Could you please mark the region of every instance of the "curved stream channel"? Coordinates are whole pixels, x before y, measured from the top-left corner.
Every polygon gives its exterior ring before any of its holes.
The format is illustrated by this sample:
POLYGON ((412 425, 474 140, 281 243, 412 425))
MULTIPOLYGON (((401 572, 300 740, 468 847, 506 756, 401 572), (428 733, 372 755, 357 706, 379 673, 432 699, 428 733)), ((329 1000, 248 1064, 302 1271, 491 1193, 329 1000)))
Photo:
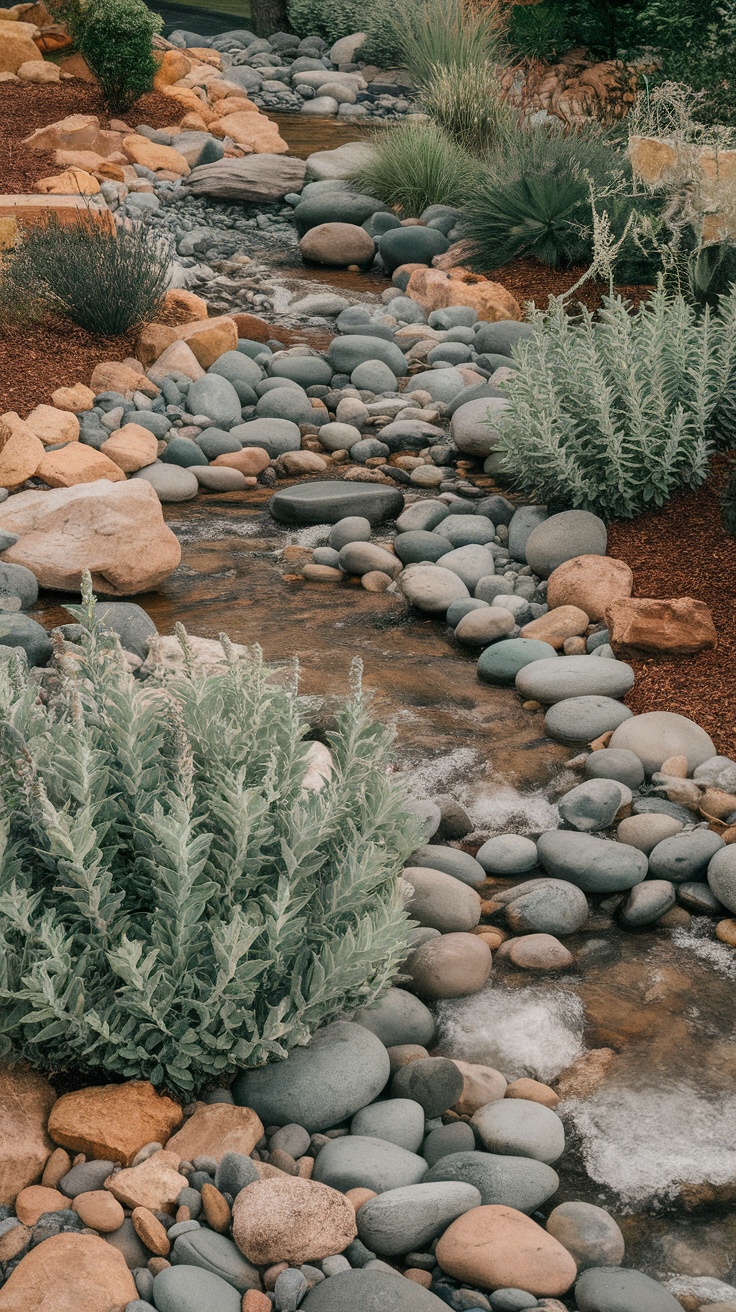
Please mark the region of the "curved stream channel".
MULTIPOLYGON (((557 1165, 563 1181, 555 1202, 576 1197, 608 1207, 619 1220, 627 1241, 626 1263, 667 1282, 674 1293, 694 1295, 692 1306, 736 1294, 721 1284, 736 1285, 736 953, 705 935, 706 921, 694 917, 688 929, 620 931, 608 916, 591 917, 584 932, 566 940, 576 961, 568 975, 537 978, 500 963, 482 994, 440 1006, 442 1049, 450 1054, 496 1066, 512 1079, 526 1074, 550 1082, 580 1057, 585 1059, 561 1106, 568 1130, 568 1151, 557 1165)), ((164 633, 180 621, 194 634, 260 644, 268 660, 299 659, 302 691, 328 698, 346 693, 351 660, 360 655, 377 717, 397 728, 396 761, 419 797, 450 791, 468 807, 478 838, 510 830, 534 835, 559 823, 554 797, 573 781, 563 768, 570 751, 544 737, 542 712, 524 711, 515 691, 490 687, 476 679, 474 659, 456 646, 444 625, 408 610, 400 598, 366 592, 355 579, 336 586, 304 582, 298 571, 305 549, 327 539, 320 529, 289 530, 268 516, 269 489, 220 495, 200 493, 195 501, 164 507, 165 517, 182 543, 182 563, 157 593, 137 598, 164 633)), ((378 278, 289 267, 290 255, 272 252, 275 281, 298 289, 306 279, 340 291, 379 293, 387 284, 378 278)), ((353 125, 283 117, 278 122, 296 155, 331 147, 363 134, 353 125)), ((43 606, 46 626, 69 620, 59 604, 43 606)))

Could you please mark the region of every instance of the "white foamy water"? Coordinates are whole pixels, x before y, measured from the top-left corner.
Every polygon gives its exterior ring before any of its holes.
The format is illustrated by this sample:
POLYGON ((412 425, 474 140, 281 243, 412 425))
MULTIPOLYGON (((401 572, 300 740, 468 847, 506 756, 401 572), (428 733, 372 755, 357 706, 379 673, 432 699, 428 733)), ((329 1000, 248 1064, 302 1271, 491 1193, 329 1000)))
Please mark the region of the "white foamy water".
POLYGON ((677 1297, 689 1295, 698 1298, 703 1304, 714 1304, 736 1300, 736 1288, 715 1278, 707 1277, 677 1276, 669 1279, 664 1282, 671 1293, 677 1297))
POLYGON ((688 926, 675 930, 672 934, 672 943, 679 948, 692 953, 711 967, 719 974, 730 979, 736 979, 736 958, 732 948, 712 937, 713 929, 713 921, 705 917, 695 917, 688 926))
POLYGON ((542 832, 559 827, 559 814, 557 806, 550 801, 543 790, 535 790, 529 793, 521 793, 509 785, 492 790, 468 789, 463 800, 471 816, 477 833, 487 837, 505 833, 528 834, 542 832))
POLYGON ((445 1001, 437 1006, 438 1042, 443 1052, 460 1059, 490 1066, 500 1071, 510 1080, 528 1076, 548 1083, 580 1056, 583 1050, 584 1009, 581 1000, 569 990, 539 988, 509 989, 489 984, 479 993, 467 998, 445 1001))
POLYGON ((580 1138, 583 1161, 591 1179, 614 1190, 629 1209, 635 1210, 648 1203, 676 1198, 682 1183, 724 1185, 736 1182, 736 1098, 719 1095, 712 1100, 687 1085, 655 1086, 648 1089, 606 1088, 586 1100, 569 1100, 559 1107, 565 1120, 574 1126, 580 1138))
POLYGON ((430 798, 444 792, 450 792, 460 800, 462 790, 467 784, 468 776, 478 772, 484 763, 480 753, 472 748, 459 748, 448 754, 422 761, 403 772, 403 779, 412 795, 418 798, 430 798))
POLYGON ((168 526, 176 535, 182 544, 237 536, 246 537, 257 535, 263 528, 257 520, 249 519, 240 520, 214 516, 203 522, 169 521, 168 526))

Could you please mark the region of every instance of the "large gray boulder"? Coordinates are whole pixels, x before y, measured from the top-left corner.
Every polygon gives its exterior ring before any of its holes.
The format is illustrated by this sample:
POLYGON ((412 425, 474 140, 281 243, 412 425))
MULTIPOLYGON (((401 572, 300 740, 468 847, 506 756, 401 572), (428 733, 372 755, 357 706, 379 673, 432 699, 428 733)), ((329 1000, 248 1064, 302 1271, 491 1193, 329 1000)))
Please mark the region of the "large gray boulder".
POLYGON ((588 915, 588 905, 584 894, 580 888, 568 881, 549 878, 528 880, 517 886, 503 897, 507 907, 507 921, 515 933, 545 933, 557 936, 574 933, 584 925, 588 915))
POLYGON ((411 604, 427 614, 444 615, 452 602, 470 597, 468 587, 455 572, 435 565, 412 565, 403 571, 399 578, 399 585, 404 595, 411 604))
POLYGON ((607 531, 604 522, 598 517, 587 511, 571 510, 552 515, 532 531, 526 543, 526 560, 536 575, 546 578, 561 564, 579 555, 606 555, 607 531))
POLYGON ((350 374, 361 364, 367 361, 379 360, 389 367, 395 377, 403 377, 407 371, 406 357, 396 344, 377 337, 357 333, 340 336, 333 338, 326 356, 328 362, 336 372, 350 374))
POLYGON ((717 851, 708 865, 707 880, 712 891, 719 900, 731 913, 736 913, 736 847, 730 844, 717 851))
POLYGON ((299 450, 301 445, 301 435, 298 425, 292 421, 277 417, 260 417, 235 426, 230 430, 231 436, 240 441, 243 447, 258 447, 264 449, 272 459, 290 451, 299 450))
MULTIPOLYGON (((216 373, 209 373, 202 378, 192 383, 187 396, 186 407, 192 415, 205 415, 216 425, 238 423, 241 417, 241 402, 235 387, 227 378, 216 373)), ((238 353, 233 352, 238 361, 244 361, 243 366, 248 373, 247 366, 254 363, 238 353)), ((260 369, 257 375, 260 379, 260 369)))
MULTIPOLYGON (((235 159, 227 158, 193 168, 186 180, 186 188, 192 195, 203 195, 224 199, 233 199, 256 204, 276 203, 289 193, 300 192, 304 183, 306 168, 306 162, 289 155, 275 155, 263 153, 235 159)), ((242 69, 229 69, 227 74, 240 73, 242 69)))
POLYGON ((509 402, 505 399, 495 399, 491 397, 487 397, 467 401, 456 409, 451 420, 451 433, 456 446, 460 451, 483 459, 498 447, 500 436, 493 423, 494 417, 508 408, 509 402))
POLYGON ((574 883, 585 892, 607 893, 624 891, 643 881, 647 875, 648 863, 644 853, 630 845, 576 832, 557 830, 543 833, 536 842, 540 863, 551 876, 574 883))
POLYGON ((375 153, 375 147, 366 141, 347 142, 335 149, 312 152, 306 159, 306 172, 309 179, 325 180, 349 178, 359 169, 371 162, 375 153))
POLYGON ((634 712, 613 697, 590 695, 586 696, 572 696, 553 705, 545 715, 545 730, 549 737, 569 745, 590 743, 604 733, 614 730, 625 720, 630 719, 634 712))
POLYGON ((675 883, 679 883, 701 879, 715 855, 725 846, 722 837, 707 829, 697 829, 692 831, 673 835, 662 839, 649 854, 649 875, 654 878, 665 879, 675 883))
MULTIPOLYGON (((623 697, 633 685, 635 676, 632 667, 626 663, 618 660, 597 658, 590 655, 573 655, 563 658, 545 659, 532 662, 520 670, 515 681, 517 689, 525 698, 537 700, 549 705, 574 697, 583 696, 623 697)), ((611 746, 628 746, 628 743, 613 741, 626 728, 625 724, 615 731, 611 746)), ((625 723, 634 723, 634 717, 625 723)))
POLYGON ((490 1152, 505 1155, 528 1157, 549 1165, 558 1159, 565 1150, 565 1138, 563 1122, 556 1113, 544 1105, 524 1099, 503 1099, 487 1104, 476 1111, 472 1118, 472 1124, 484 1145, 490 1152))
POLYGON ((300 1124, 312 1133, 334 1126, 371 1102, 385 1088, 390 1072, 390 1063, 385 1047, 377 1037, 362 1026, 345 1021, 337 1021, 318 1032, 306 1047, 294 1049, 286 1059, 257 1069, 244 1071, 235 1080, 232 1090, 237 1105, 251 1107, 266 1125, 300 1124))
MULTIPOLYGON (((632 717, 615 730, 608 746, 613 749, 624 749, 634 752, 642 762, 645 772, 649 775, 661 769, 662 764, 671 756, 682 755, 687 757, 689 773, 715 754, 715 747, 705 730, 688 718, 673 712, 653 711, 632 717)), ((605 666, 613 662, 601 661, 605 666)))
POLYGON ((313 1179, 343 1192, 356 1187, 370 1188, 379 1194, 398 1188, 419 1183, 427 1171, 427 1163, 423 1158, 391 1142, 371 1137, 350 1135, 331 1140, 321 1148, 315 1160, 313 1179))
POLYGON ((426 1174, 423 1183, 454 1180, 472 1184, 481 1192, 482 1205, 504 1205, 529 1214, 535 1211, 556 1192, 559 1186, 559 1178, 552 1166, 532 1158, 479 1151, 461 1151, 441 1157, 426 1174))
POLYGON ((403 877, 412 888, 413 892, 407 908, 412 918, 421 925, 437 929, 442 933, 455 932, 470 932, 478 925, 481 913, 481 900, 475 890, 446 873, 426 867, 406 867, 403 872, 403 877))
MULTIPOLYGON (((403 494, 394 487, 347 482, 316 481, 309 483, 301 483, 279 491, 271 499, 269 506, 270 513, 278 521, 295 525, 334 524, 346 517, 363 517, 373 525, 400 513, 403 506, 403 494)), ((238 436, 251 425, 245 424, 238 429, 238 436)), ((270 424, 280 422, 271 420, 270 424)))
POLYGON ((395 1144, 411 1153, 418 1153, 424 1139, 425 1121, 425 1112, 419 1102, 409 1098, 388 1098, 376 1102, 358 1111, 351 1121, 351 1135, 380 1139, 395 1144))
POLYGON ((383 1255, 396 1256, 415 1251, 422 1251, 462 1214, 481 1205, 481 1194, 475 1186, 460 1182, 435 1182, 427 1184, 423 1183, 390 1191, 370 1200, 360 1208, 358 1216, 358 1234, 363 1243, 371 1250, 383 1255))
POLYGON ((434 1035, 434 1019, 430 1011, 421 1000, 405 990, 392 987, 377 1003, 370 1007, 361 1008, 352 1016, 355 1022, 371 1030, 387 1048, 399 1045, 414 1044, 425 1047, 432 1043, 434 1035))

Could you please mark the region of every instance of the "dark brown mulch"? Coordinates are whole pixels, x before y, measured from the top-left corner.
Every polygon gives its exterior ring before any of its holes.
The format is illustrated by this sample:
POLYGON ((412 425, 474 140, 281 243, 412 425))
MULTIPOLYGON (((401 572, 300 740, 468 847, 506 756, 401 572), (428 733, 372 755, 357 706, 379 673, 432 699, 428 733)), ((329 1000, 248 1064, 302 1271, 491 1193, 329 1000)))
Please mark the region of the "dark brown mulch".
POLYGON ((697 656, 668 659, 631 659, 637 682, 625 701, 635 712, 667 710, 690 717, 708 731, 720 753, 736 755, 736 628, 733 621, 736 602, 736 542, 725 533, 720 520, 720 493, 728 467, 727 459, 719 457, 707 482, 700 489, 673 497, 661 510, 648 513, 633 521, 615 523, 609 527, 608 554, 627 560, 633 571, 637 596, 669 598, 688 595, 709 605, 718 635, 718 648, 697 656))
POLYGON ((16 411, 24 417, 36 405, 50 402, 52 393, 58 388, 80 382, 88 386, 95 364, 105 360, 121 360, 133 355, 133 338, 120 337, 108 338, 91 335, 68 320, 60 323, 31 324, 20 326, 4 324, 0 330, 0 412, 16 411))
MULTIPOLYGON (((541 309, 546 309, 549 296, 559 296, 571 289, 586 270, 581 266, 566 270, 552 269, 533 258, 518 258, 510 263, 488 272, 486 276, 492 280, 500 283, 515 296, 523 307, 524 301, 532 301, 541 309)), ((608 291, 608 285, 597 281, 590 281, 583 284, 570 300, 571 309, 581 302, 588 310, 596 310, 600 306, 603 295, 608 291)), ((615 290, 636 306, 647 294, 650 289, 642 286, 619 286, 615 290)))
MULTIPOLYGON (((32 150, 23 144, 24 139, 37 129, 74 114, 93 114, 98 116, 103 127, 107 127, 110 117, 105 108, 101 92, 98 87, 77 78, 56 84, 34 85, 11 83, 0 84, 0 194, 23 194, 32 193, 38 180, 58 172, 51 153, 32 150)), ((163 127, 179 121, 185 111, 170 98, 155 91, 139 98, 121 119, 132 127, 145 123, 153 127, 163 127)))

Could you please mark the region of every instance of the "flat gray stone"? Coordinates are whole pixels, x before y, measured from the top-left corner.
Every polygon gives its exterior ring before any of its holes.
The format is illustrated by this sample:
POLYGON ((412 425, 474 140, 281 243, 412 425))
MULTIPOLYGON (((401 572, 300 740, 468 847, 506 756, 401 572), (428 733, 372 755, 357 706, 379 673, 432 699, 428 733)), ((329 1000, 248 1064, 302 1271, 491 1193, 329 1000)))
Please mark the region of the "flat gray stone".
POLYGON ((390 1098, 384 1100, 380 1100, 358 1111, 352 1119, 350 1129, 351 1135, 376 1138, 393 1143, 413 1153, 418 1153, 424 1140, 425 1116, 423 1108, 417 1101, 409 1098, 390 1098))
POLYGON ((378 360, 385 364, 396 377, 403 377, 407 371, 407 363, 404 354, 396 344, 376 337, 357 334, 334 337, 327 353, 327 361, 337 373, 351 374, 356 367, 364 362, 378 360))
POLYGON ((430 532, 445 518, 450 514, 450 507, 444 502, 435 498, 429 498, 419 500, 408 506, 398 518, 396 523, 397 533, 402 534, 412 531, 421 531, 430 532))
POLYGON ((394 542, 395 554, 404 565, 425 562, 435 563, 442 555, 447 554, 447 543, 439 534, 422 530, 415 530, 398 534, 394 542))
MULTIPOLYGON (((216 373, 209 373, 202 378, 192 383, 187 396, 186 407, 192 415, 205 415, 216 424, 239 422, 241 415, 241 401, 233 384, 216 373)), ((237 352, 226 353, 234 357, 245 366, 254 364, 249 358, 237 352)))
POLYGON ((409 865, 442 871, 464 884, 475 886, 485 881, 486 872, 477 859, 459 849, 438 844, 426 844, 415 850, 409 858, 409 865))
MULTIPOLYGON (((317 481, 298 485, 278 491, 270 500, 269 509, 274 518, 285 523, 302 525, 327 523, 334 524, 346 517, 363 517, 374 525, 399 514, 403 506, 403 496, 398 489, 384 486, 355 483, 317 481)), ((243 424, 237 435, 249 426, 243 424)))
POLYGON ((325 359, 318 355, 314 356, 287 356, 276 357, 269 366, 268 372, 271 377, 282 377, 290 379, 305 388, 312 386, 329 384, 333 371, 325 359))
POLYGON ((703 878, 712 859, 725 845, 721 837, 708 829, 698 829, 693 831, 669 836, 657 844, 649 854, 649 875, 654 878, 664 879, 677 883, 703 878))
MULTIPOLYGON (((32 571, 25 566, 0 562, 0 600, 16 597, 20 599, 22 610, 28 610, 34 606, 38 598, 38 583, 32 571)), ((8 533, 7 537, 16 537, 8 533)), ((12 544, 8 543, 5 549, 12 544)))
POLYGON ((207 491, 218 492, 227 492, 243 490, 246 486, 245 476, 238 470, 222 466, 195 467, 193 471, 199 485, 207 491))
POLYGON ((393 1275, 377 1270, 354 1270, 340 1273, 316 1285, 307 1295, 301 1306, 304 1312, 390 1312, 446 1312, 447 1304, 424 1288, 400 1275, 393 1275))
POLYGON ((495 322, 483 322, 479 325, 475 338, 475 349, 480 353, 492 353, 510 356, 515 345, 519 342, 534 336, 534 329, 531 324, 518 322, 514 320, 500 320, 495 322))
POLYGON ((682 1312, 682 1305, 662 1284, 641 1272, 629 1269, 606 1267, 586 1269, 575 1284, 575 1296, 579 1312, 682 1312))
POLYGON ((611 824, 622 805, 631 803, 631 790, 613 780, 607 779, 594 779, 585 781, 573 788, 561 798, 558 807, 563 820, 577 830, 583 832, 594 832, 606 828, 611 824))
POLYGON ((488 1151, 495 1154, 528 1157, 549 1165, 557 1160, 564 1152, 565 1144, 564 1126, 560 1117, 553 1111, 542 1104, 522 1099, 508 1099, 504 1098, 480 1108, 471 1119, 473 1127, 488 1151))
POLYGON ((444 556, 440 557, 437 563, 438 568, 448 570, 457 575, 472 593, 480 580, 493 574, 495 567, 493 555, 486 546, 478 545, 466 545, 448 551, 444 556))
MULTIPOLYGON (((609 747, 603 750, 592 752, 586 760, 584 771, 587 778, 608 778, 617 780, 632 789, 638 788, 644 781, 644 770, 640 760, 634 753, 623 749, 613 749, 609 747)), ((557 704, 561 709, 570 705, 570 701, 557 704)))
POLYGON ((176 503, 192 499, 197 495, 199 488, 198 482, 192 471, 174 464, 167 464, 157 461, 152 464, 133 473, 131 477, 135 479, 143 479, 152 485, 161 503, 176 503))
POLYGON ((364 1204, 358 1215, 358 1234, 363 1243, 371 1250, 387 1256, 398 1256, 413 1251, 421 1251, 444 1232, 453 1221, 466 1212, 481 1205, 481 1194, 475 1186, 460 1182, 434 1182, 427 1184, 418 1184, 386 1192, 364 1204))
POLYGON ((572 696, 556 703, 547 712, 545 718, 545 733, 556 741, 572 745, 590 743, 605 733, 614 730, 624 721, 632 718, 633 712, 614 697, 590 695, 586 696, 572 696))
POLYGON ((512 889, 513 896, 507 895, 507 920, 515 933, 544 933, 560 936, 574 933, 584 925, 588 917, 588 905, 583 891, 568 881, 549 878, 529 881, 512 889))
POLYGON ((306 1047, 295 1048, 286 1059, 257 1069, 244 1071, 235 1080, 232 1090, 237 1105, 251 1107, 266 1125, 300 1124, 312 1133, 334 1126, 374 1100, 389 1081, 390 1065, 386 1049, 379 1039, 363 1026, 344 1021, 337 1021, 319 1031, 306 1047))
MULTIPOLYGON (((664 761, 672 756, 681 754, 687 756, 689 773, 715 754, 715 748, 708 734, 693 721, 679 714, 663 711, 656 711, 634 716, 616 729, 609 744, 610 748, 631 750, 640 758, 646 774, 650 775, 661 768, 664 761)), ((609 660, 601 660, 600 664, 608 666, 614 663, 609 660)))
POLYGON ((454 571, 434 565, 411 565, 404 570, 399 579, 399 585, 407 600, 418 609, 429 614, 444 615, 452 602, 470 597, 469 591, 464 581, 454 571))
POLYGON ((535 1211, 556 1192, 559 1186, 559 1177, 551 1166, 538 1160, 517 1155, 504 1155, 481 1151, 462 1151, 441 1158, 426 1174, 423 1183, 446 1180, 457 1180, 472 1184, 481 1192, 482 1205, 504 1205, 529 1214, 535 1211))
POLYGON ((230 430, 233 437, 240 441, 243 447, 258 447, 267 451, 271 459, 290 451, 299 450, 301 446, 301 435, 297 424, 289 420, 278 418, 258 418, 238 425, 230 430))
POLYGON ((207 1308, 209 1312, 241 1312, 241 1296, 233 1286, 219 1276, 196 1266, 178 1265, 164 1270, 154 1278, 153 1295, 157 1312, 202 1312, 202 1308, 207 1308))
POLYGON ((552 515, 534 529, 527 540, 525 554, 526 560, 536 575, 546 578, 562 563, 579 555, 606 555, 607 533, 604 521, 587 511, 571 510, 552 515))
MULTIPOLYGON (((275 155, 263 153, 235 159, 226 158, 196 167, 190 173, 185 184, 190 194, 210 196, 222 199, 234 199, 255 204, 269 204, 277 202, 289 193, 301 191, 306 171, 306 162, 290 155, 275 155)), ((228 81, 241 82, 245 74, 253 74, 255 70, 242 66, 227 69, 228 81)), ((254 86, 259 86, 262 79, 256 78, 254 86)), ((246 90, 254 88, 245 83, 246 90)))
POLYGON ((378 1194, 420 1182, 427 1171, 427 1164, 423 1158, 390 1142, 371 1137, 350 1135, 331 1140, 321 1148, 315 1160, 313 1179, 344 1192, 355 1187, 371 1188, 378 1194))
POLYGON ((407 1044, 415 1044, 426 1047, 433 1041, 435 1028, 433 1014, 415 995, 403 989, 391 987, 378 1003, 369 1008, 361 1008, 353 1015, 353 1021, 373 1032, 387 1048, 407 1044))
MULTIPOLYGON (((635 676, 631 666, 619 660, 603 659, 588 655, 574 655, 560 658, 535 661, 519 671, 515 681, 517 689, 525 698, 537 700, 545 704, 553 704, 571 697, 598 696, 617 698, 623 697, 633 685, 635 676)), ((613 746, 628 746, 628 743, 611 741, 613 746)), ((621 733, 623 726, 615 732, 621 733)))
POLYGON ((492 837, 483 844, 476 855, 476 859, 487 873, 507 877, 527 872, 537 866, 537 853, 535 841, 527 837, 513 834, 503 834, 492 837))
MULTIPOLYGON (((540 640, 520 638, 508 638, 495 643, 484 651, 479 658, 477 668, 478 677, 486 682, 500 685, 513 683, 519 671, 535 661, 557 659, 557 653, 551 645, 540 640)), ((491 578, 490 583, 498 582, 500 588, 507 586, 507 581, 503 579, 496 580, 491 578)), ((485 578, 481 586, 486 584, 485 578)))
POLYGON ((449 367, 442 369, 433 369, 421 372, 412 376, 410 386, 412 392, 419 391, 428 392, 434 401, 450 402, 466 388, 466 383, 458 367, 449 367))
POLYGON ((543 833, 537 841, 537 848, 541 865, 552 877, 573 882, 585 892, 606 893, 626 890, 643 881, 647 875, 648 865, 646 856, 639 850, 626 844, 575 832, 557 830, 543 833))
POLYGON ((246 1260, 231 1238, 202 1227, 179 1235, 174 1242, 173 1254, 177 1265, 189 1265, 206 1270, 222 1278, 242 1294, 249 1289, 259 1289, 261 1285, 259 1273, 255 1267, 246 1260))
POLYGON ((480 898, 475 890, 452 876, 436 869, 425 867, 405 867, 401 876, 413 889, 412 897, 407 906, 412 919, 422 925, 438 929, 442 933, 472 931, 480 922, 481 908, 480 898))

